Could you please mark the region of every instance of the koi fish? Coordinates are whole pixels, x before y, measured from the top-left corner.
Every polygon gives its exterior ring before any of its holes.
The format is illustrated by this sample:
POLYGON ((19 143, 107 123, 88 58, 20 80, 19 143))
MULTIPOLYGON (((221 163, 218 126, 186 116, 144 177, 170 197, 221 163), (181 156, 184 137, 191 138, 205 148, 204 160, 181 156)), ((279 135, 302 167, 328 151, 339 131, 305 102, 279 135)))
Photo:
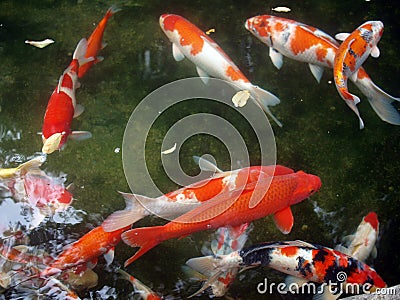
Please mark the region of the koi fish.
POLYGON ((39 276, 43 278, 57 274, 67 269, 86 263, 91 262, 95 263, 100 255, 104 255, 108 265, 112 262, 114 255, 114 247, 121 241, 121 233, 128 229, 129 227, 122 228, 112 232, 105 232, 101 226, 98 226, 83 236, 78 240, 69 246, 70 247, 61 253, 46 269, 41 272, 39 276))
POLYGON ((125 262, 125 267, 133 262, 145 253, 163 241, 174 238, 183 237, 199 231, 227 226, 237 226, 273 214, 275 222, 279 229, 284 233, 289 233, 293 225, 293 217, 290 206, 301 202, 319 190, 321 186, 321 180, 317 176, 298 171, 299 172, 282 175, 272 176, 260 175, 259 181, 250 183, 241 188, 222 193, 210 200, 203 203, 198 207, 186 213, 163 226, 137 228, 127 231, 122 234, 122 238, 124 242, 132 247, 139 247, 141 248, 130 258, 125 262), (252 198, 260 200, 256 206, 250 208, 249 204, 252 198))
POLYGON ((371 287, 371 292, 378 288, 385 288, 386 284, 373 268, 358 260, 352 257, 335 250, 325 247, 300 241, 289 241, 287 242, 266 243, 253 246, 222 256, 216 258, 212 256, 197 258, 189 260, 187 264, 206 270, 214 271, 216 275, 207 283, 208 285, 221 273, 231 268, 237 268, 262 266, 271 268, 276 270, 299 278, 318 283, 351 285, 357 285, 361 286, 369 283, 371 287))
POLYGON ((117 270, 120 274, 122 279, 124 279, 130 282, 134 288, 135 292, 138 293, 143 300, 161 300, 162 298, 153 291, 139 280, 128 273, 120 269, 117 270))
MULTIPOLYGON (((209 76, 211 76, 225 80, 242 90, 248 90, 251 94, 253 100, 280 126, 283 126, 271 113, 268 106, 273 106, 281 102, 276 96, 252 84, 239 69, 224 51, 205 33, 193 24, 181 16, 170 14, 165 14, 160 17, 159 23, 162 29, 172 43, 173 51, 173 55, 176 61, 180 61, 185 57, 195 64, 197 69, 198 74, 205 83, 209 81, 209 76)), ((241 107, 245 105, 247 100, 240 102, 234 102, 235 106, 241 107)))
MULTIPOLYGON (((246 223, 235 227, 222 227, 217 230, 215 234, 215 238, 211 244, 211 249, 214 256, 218 257, 222 255, 226 255, 242 249, 247 240, 249 234, 252 228, 251 224, 246 223)), ((229 287, 233 282, 239 272, 239 268, 232 268, 220 274, 216 280, 210 284, 213 293, 215 297, 221 297, 225 295, 229 287)), ((197 265, 189 265, 195 270, 203 276, 205 276, 206 280, 214 276, 214 272, 207 272, 213 270, 196 269, 197 265)), ((195 293, 198 294, 209 286, 205 286, 199 291, 195 293)))
POLYGON ((48 176, 43 171, 41 175, 28 173, 23 177, 10 181, 8 185, 13 198, 17 201, 27 201, 32 206, 39 208, 44 215, 49 215, 48 211, 49 209, 52 213, 64 210, 69 206, 70 206, 73 200, 73 196, 64 185, 55 178, 48 176))
POLYGON ((92 33, 88 39, 87 45, 87 49, 84 56, 86 58, 95 58, 84 65, 79 66, 78 75, 79 78, 83 77, 87 71, 91 68, 91 66, 97 63, 102 61, 104 58, 100 56, 97 56, 97 53, 104 48, 107 44, 103 41, 103 37, 106 26, 111 16, 121 10, 114 7, 110 7, 103 18, 99 23, 92 33))
POLYGON ((379 21, 367 21, 350 34, 340 34, 336 35, 336 38, 343 41, 338 50, 335 57, 333 70, 335 85, 341 97, 358 116, 360 121, 360 128, 361 130, 364 126, 363 122, 359 115, 356 106, 361 100, 356 96, 348 92, 347 83, 348 78, 355 74, 370 54, 374 57, 379 57, 380 52, 377 45, 383 33, 383 23, 379 21))
POLYGON ((31 170, 36 170, 45 162, 46 158, 45 156, 37 156, 26 162, 21 164, 15 168, 0 168, 0 180, 5 179, 7 179, 15 177, 22 176, 26 173, 31 170))
MULTIPOLYGON (((339 43, 333 38, 324 32, 314 27, 289 19, 268 15, 261 15, 247 19, 245 26, 248 31, 269 47, 269 55, 274 65, 279 69, 283 66, 283 56, 302 62, 308 63, 311 71, 316 79, 319 83, 323 73, 324 67, 332 69, 334 65, 335 56, 339 48, 339 43)), ((395 101, 400 101, 400 98, 396 98, 391 96, 375 85, 364 69, 361 66, 355 76, 349 77, 366 97, 374 110, 382 120, 395 125, 400 125, 400 115, 396 108, 391 104, 395 101)))
POLYGON ((209 164, 205 168, 206 160, 200 160, 199 163, 201 168, 214 171, 218 173, 210 179, 206 179, 169 193, 156 198, 150 198, 145 196, 119 192, 125 199, 126 205, 125 209, 113 213, 105 219, 102 225, 104 230, 107 232, 113 231, 132 224, 145 217, 151 215, 156 215, 163 218, 172 219, 177 217, 197 207, 203 202, 208 201, 223 192, 241 188, 252 182, 256 182, 261 174, 270 176, 274 175, 289 174, 295 172, 291 169, 280 165, 272 166, 254 166, 227 172, 223 172, 216 167, 209 164))
POLYGON ((91 134, 88 132, 77 131, 72 132, 70 128, 73 118, 79 116, 83 111, 83 107, 76 104, 75 91, 78 86, 78 78, 77 74, 79 67, 94 59, 92 58, 84 58, 87 47, 87 43, 86 39, 81 39, 73 55, 73 59, 69 66, 60 77, 58 85, 53 92, 51 96, 45 113, 42 134, 43 145, 42 152, 46 154, 51 153, 60 148, 65 144, 69 136, 79 139, 91 138, 91 134))
POLYGON ((377 216, 375 212, 371 212, 365 216, 362 221, 357 228, 356 232, 353 235, 347 236, 342 240, 349 246, 345 247, 340 245, 336 246, 336 250, 349 255, 361 261, 365 261, 370 255, 375 258, 377 255, 377 250, 375 244, 378 238, 379 230, 379 222, 377 216))

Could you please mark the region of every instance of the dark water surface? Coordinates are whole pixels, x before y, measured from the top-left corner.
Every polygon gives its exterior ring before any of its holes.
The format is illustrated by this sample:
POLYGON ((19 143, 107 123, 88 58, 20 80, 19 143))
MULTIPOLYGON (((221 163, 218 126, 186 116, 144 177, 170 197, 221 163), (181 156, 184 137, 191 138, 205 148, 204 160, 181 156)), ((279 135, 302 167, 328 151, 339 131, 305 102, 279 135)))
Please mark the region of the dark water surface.
MULTIPOLYGON (((260 242, 297 239, 332 247, 344 236, 353 232, 363 217, 370 211, 377 212, 381 227, 377 259, 369 261, 389 285, 399 284, 400 268, 399 242, 400 238, 400 177, 399 128, 381 121, 354 85, 348 85, 363 100, 358 106, 366 126, 361 132, 358 128, 358 120, 337 94, 331 71, 326 69, 320 84, 316 83, 306 64, 285 59, 281 70, 275 69, 268 56, 268 48, 249 34, 243 25, 247 18, 260 14, 270 14, 272 7, 285 5, 292 9, 291 13, 277 15, 315 26, 332 35, 339 32, 350 32, 367 20, 381 20, 386 27, 379 45, 381 55, 378 59, 368 58, 364 66, 376 84, 391 95, 400 96, 399 76, 400 72, 400 8, 397 2, 375 1, 178 1, 4 1, 0 2, 0 167, 13 167, 41 150, 42 143, 39 135, 47 102, 63 71, 68 65, 77 42, 83 37, 88 37, 108 8, 113 4, 122 9, 109 22, 105 35, 108 46, 100 53, 106 59, 91 69, 81 81, 82 86, 77 92, 77 102, 85 106, 85 112, 72 123, 73 130, 88 130, 94 135, 91 139, 80 142, 70 141, 64 150, 50 155, 42 168, 55 174, 67 174, 67 183, 74 183, 74 208, 86 212, 79 224, 58 225, 50 221, 35 230, 42 233, 57 228, 63 238, 51 236, 52 244, 64 245, 75 240, 102 222, 110 213, 125 206, 117 191, 130 191, 124 175, 121 157, 122 140, 126 124, 132 112, 143 98, 158 87, 176 80, 197 75, 193 64, 186 60, 178 63, 172 57, 171 45, 158 25, 158 17, 164 13, 175 13, 185 17, 204 30, 215 28, 216 32, 211 36, 225 51, 252 82, 274 93, 282 102, 271 110, 284 124, 283 129, 271 123, 276 139, 277 163, 318 175, 323 183, 321 191, 306 201, 293 207, 295 222, 292 232, 285 237, 276 229, 270 217, 257 221, 247 245, 260 242), (51 37, 55 42, 43 50, 24 44, 25 39, 38 40, 51 37)), ((201 246, 211 238, 211 232, 201 232, 180 240, 168 241, 151 250, 126 270, 168 298, 184 298, 200 286, 190 284, 180 269, 187 259, 201 255, 201 246)), ((146 145, 148 167, 155 182, 164 193, 179 187, 169 180, 163 170, 159 153, 162 140, 169 127, 183 117, 196 112, 213 112, 229 119, 232 115, 219 106, 207 101, 192 101, 189 106, 170 111, 153 127, 146 145)), ((189 139, 180 152, 181 165, 188 174, 195 175, 200 171, 191 160, 192 155, 213 154, 221 169, 230 169, 229 153, 215 138, 200 135, 189 139)), ((132 285, 122 280, 101 259, 95 270, 99 275, 99 284, 94 288, 79 295, 84 298, 108 299, 106 291, 119 299, 132 299, 132 285)), ((284 277, 273 271, 259 268, 241 274, 230 290, 230 296, 236 299, 269 298, 257 294, 256 285, 267 277, 279 283, 284 277)), ((244 133, 253 166, 260 163, 259 148, 251 133, 244 133)), ((116 248, 114 266, 120 266, 135 251, 121 242, 116 248)), ((45 248, 51 244, 38 233, 35 242, 45 248)), ((163 224, 163 220, 145 219, 137 225, 163 224)))

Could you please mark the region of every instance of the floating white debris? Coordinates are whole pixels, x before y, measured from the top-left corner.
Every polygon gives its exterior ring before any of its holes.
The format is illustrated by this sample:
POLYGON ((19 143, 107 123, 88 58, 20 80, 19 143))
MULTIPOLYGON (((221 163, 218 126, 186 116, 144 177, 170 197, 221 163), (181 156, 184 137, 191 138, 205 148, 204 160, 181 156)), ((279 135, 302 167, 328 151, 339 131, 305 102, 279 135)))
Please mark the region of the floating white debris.
POLYGON ((50 39, 46 39, 42 41, 35 41, 25 40, 25 43, 28 44, 29 44, 38 48, 43 48, 55 42, 53 41, 55 40, 50 39))
POLYGON ((291 9, 287 7, 281 6, 273 8, 270 10, 277 12, 284 12, 286 13, 291 11, 291 9))
POLYGON ((242 107, 246 104, 248 99, 250 98, 250 92, 247 90, 240 90, 242 91, 238 91, 232 98, 232 102, 234 103, 235 107, 242 107))
POLYGON ((172 153, 176 150, 177 144, 175 143, 173 147, 169 149, 162 151, 161 154, 168 154, 172 153))
POLYGON ((119 153, 120 152, 120 148, 118 147, 114 149, 115 154, 116 153, 119 153))
POLYGON ((213 28, 210 29, 205 32, 208 36, 209 35, 212 33, 215 33, 216 30, 213 28))

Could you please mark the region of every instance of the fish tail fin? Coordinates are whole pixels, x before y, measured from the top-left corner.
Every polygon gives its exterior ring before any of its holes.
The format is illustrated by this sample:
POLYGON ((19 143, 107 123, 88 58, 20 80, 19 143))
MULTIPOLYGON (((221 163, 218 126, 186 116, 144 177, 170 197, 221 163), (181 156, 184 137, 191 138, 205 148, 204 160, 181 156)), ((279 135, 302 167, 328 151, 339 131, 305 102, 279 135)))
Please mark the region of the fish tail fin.
POLYGON ((141 247, 133 256, 126 260, 124 266, 126 267, 132 263, 148 251, 163 241, 160 236, 163 232, 163 226, 155 226, 151 227, 145 227, 132 229, 124 232, 121 236, 123 241, 128 245, 132 247, 141 247))
POLYGON ((388 94, 382 90, 374 84, 372 84, 372 88, 371 93, 368 97, 368 100, 371 106, 379 117, 384 121, 391 124, 396 125, 400 125, 400 112, 393 104, 397 102, 400 102, 400 98, 396 98, 388 94))
POLYGON ((359 111, 357 107, 357 103, 361 102, 360 101, 360 99, 356 96, 352 94, 348 93, 350 96, 351 94, 352 99, 347 99, 343 98, 348 106, 350 107, 357 116, 359 119, 359 125, 360 129, 363 129, 364 127, 364 123, 360 115, 359 111))
POLYGON ((114 5, 112 5, 108 10, 106 14, 107 15, 111 16, 110 17, 114 14, 122 10, 122 9, 117 7, 114 5))
POLYGON ((208 278, 203 285, 202 288, 197 291, 193 294, 188 297, 189 298, 193 297, 197 295, 205 290, 209 287, 213 285, 213 284, 223 273, 223 271, 216 267, 216 263, 221 257, 209 256, 199 257, 190 259, 185 263, 194 270, 207 277, 208 278))
POLYGON ((46 158, 46 156, 45 155, 41 155, 36 157, 20 165, 15 169, 21 173, 27 173, 28 171, 40 169, 38 168, 45 162, 46 158))
POLYGON ((271 117, 278 126, 282 127, 282 123, 275 117, 269 109, 268 106, 274 106, 280 103, 280 99, 271 93, 257 86, 253 86, 252 93, 255 100, 258 105, 271 117))
POLYGON ((82 38, 79 42, 73 54, 73 59, 76 60, 74 59, 78 60, 79 66, 83 66, 85 64, 94 60, 94 57, 90 57, 86 58, 85 55, 87 50, 88 42, 86 38, 82 38))
POLYGON ((124 210, 117 211, 113 213, 104 220, 102 224, 103 229, 107 232, 111 232, 125 227, 130 225, 138 221, 148 215, 148 211, 144 208, 148 205, 145 204, 155 200, 154 198, 151 198, 140 195, 127 193, 119 192, 125 199, 126 207, 124 210))

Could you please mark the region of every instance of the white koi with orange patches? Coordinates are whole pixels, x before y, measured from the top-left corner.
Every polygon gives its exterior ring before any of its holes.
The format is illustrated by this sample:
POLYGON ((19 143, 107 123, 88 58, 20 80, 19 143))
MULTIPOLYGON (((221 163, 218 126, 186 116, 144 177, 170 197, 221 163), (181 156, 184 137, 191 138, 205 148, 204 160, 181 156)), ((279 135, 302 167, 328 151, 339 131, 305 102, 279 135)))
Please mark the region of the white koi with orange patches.
POLYGON ((280 101, 276 96, 252 84, 222 49, 206 34, 186 19, 177 15, 165 14, 160 17, 160 26, 173 45, 173 52, 174 58, 178 61, 186 57, 196 65, 199 76, 202 77, 203 81, 207 82, 209 76, 225 80, 234 84, 235 88, 242 90, 247 90, 251 93, 252 99, 256 101, 274 120, 277 124, 281 126, 280 122, 273 116, 269 110, 268 106, 277 105, 280 101))

